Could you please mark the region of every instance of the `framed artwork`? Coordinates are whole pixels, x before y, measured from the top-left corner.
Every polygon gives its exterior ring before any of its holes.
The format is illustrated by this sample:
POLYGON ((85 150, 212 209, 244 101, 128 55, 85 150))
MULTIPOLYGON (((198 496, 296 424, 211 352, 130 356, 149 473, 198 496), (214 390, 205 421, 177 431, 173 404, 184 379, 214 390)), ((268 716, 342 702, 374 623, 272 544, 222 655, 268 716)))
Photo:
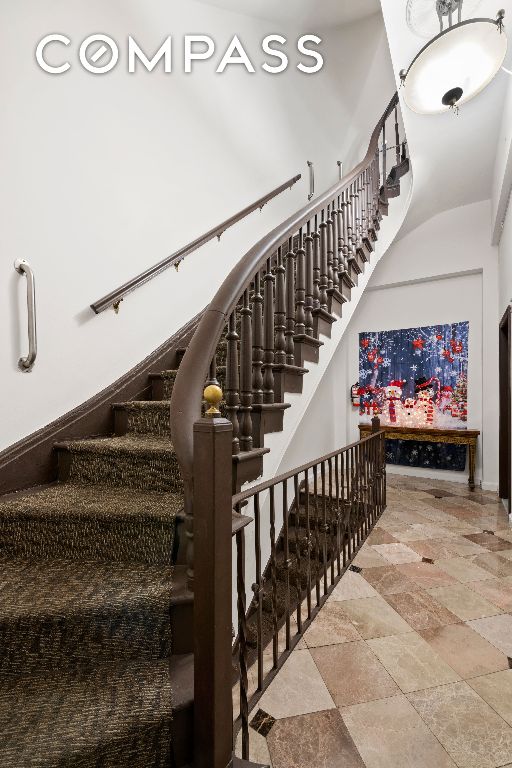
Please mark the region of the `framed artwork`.
POLYGON ((359 338, 359 405, 361 420, 370 420, 372 416, 379 415, 382 423, 399 426, 445 428, 466 428, 468 416, 468 352, 469 322, 458 323, 376 332, 360 333, 359 338))

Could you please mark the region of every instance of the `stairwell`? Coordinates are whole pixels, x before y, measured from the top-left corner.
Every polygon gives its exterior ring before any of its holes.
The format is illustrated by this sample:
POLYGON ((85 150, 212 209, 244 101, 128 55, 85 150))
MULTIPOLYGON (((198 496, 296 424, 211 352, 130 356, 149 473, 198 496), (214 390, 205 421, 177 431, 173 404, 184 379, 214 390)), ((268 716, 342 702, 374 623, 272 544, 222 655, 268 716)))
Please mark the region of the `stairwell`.
MULTIPOLYGON (((193 652, 194 638, 190 538, 192 521, 186 493, 190 482, 182 449, 185 433, 171 429, 170 406, 187 348, 177 352, 174 369, 148 373, 149 399, 112 404, 111 436, 56 440, 54 450, 58 463, 58 481, 0 498, 0 552, 2 571, 0 594, 0 731, 0 762, 3 768, 137 768, 184 767, 193 761, 193 652)), ((309 364, 318 364, 323 346, 371 262, 381 225, 409 167, 404 143, 389 175, 384 171, 381 184, 366 171, 367 188, 354 181, 340 207, 330 213, 274 251, 236 302, 231 316, 223 318, 207 380, 224 389, 223 413, 235 424, 232 493, 262 476, 269 435, 282 432, 291 396, 301 395, 309 364), (265 324, 264 296, 276 307, 273 322, 265 324), (311 281, 294 265, 299 253, 310 267, 311 281), (259 322, 259 336, 247 332, 249 314, 259 322), (338 214, 345 218, 345 252, 341 249, 344 228, 337 230, 338 214), (346 231, 348 211, 353 212, 352 233, 346 231), (318 306, 311 303, 318 287, 318 306), (275 280, 277 293, 267 293, 275 280)), ((300 510, 291 521, 293 535, 291 575, 299 593, 307 578, 299 560, 307 538, 300 510)), ((283 621, 291 570, 282 567, 284 557, 280 541, 277 574, 277 620, 283 621)), ((273 633, 276 604, 269 582, 262 597, 266 641, 273 633)), ((313 573, 320 573, 332 557, 326 533, 312 559, 313 573)), ((257 645, 256 614, 248 612, 248 644, 257 645)), ((186 364, 180 374, 186 388, 186 364)))

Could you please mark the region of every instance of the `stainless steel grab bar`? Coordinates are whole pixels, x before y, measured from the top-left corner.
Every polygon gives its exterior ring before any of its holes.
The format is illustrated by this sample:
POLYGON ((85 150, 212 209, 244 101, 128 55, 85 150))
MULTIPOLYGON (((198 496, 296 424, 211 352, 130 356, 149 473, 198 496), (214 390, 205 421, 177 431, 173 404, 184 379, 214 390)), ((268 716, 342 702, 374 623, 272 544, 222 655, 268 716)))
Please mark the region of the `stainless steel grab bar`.
POLYGON ((26 276, 27 282, 27 300, 28 322, 28 332, 29 346, 28 355, 19 359, 18 364, 19 368, 24 372, 30 372, 36 360, 37 352, 36 308, 35 293, 35 282, 34 273, 28 262, 22 259, 17 259, 14 264, 15 270, 20 274, 26 276))
POLYGON ((314 196, 315 186, 314 167, 313 162, 307 160, 307 164, 309 169, 309 173, 310 191, 308 197, 309 202, 314 196))

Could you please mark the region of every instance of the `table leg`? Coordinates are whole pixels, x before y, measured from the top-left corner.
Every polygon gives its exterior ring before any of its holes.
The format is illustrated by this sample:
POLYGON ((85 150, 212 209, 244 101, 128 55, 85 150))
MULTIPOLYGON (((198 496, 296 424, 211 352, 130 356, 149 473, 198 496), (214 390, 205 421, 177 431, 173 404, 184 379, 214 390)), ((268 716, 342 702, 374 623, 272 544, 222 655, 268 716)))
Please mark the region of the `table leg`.
POLYGON ((468 445, 469 461, 469 475, 468 482, 470 490, 473 491, 475 490, 475 477, 476 455, 476 446, 473 442, 468 445))

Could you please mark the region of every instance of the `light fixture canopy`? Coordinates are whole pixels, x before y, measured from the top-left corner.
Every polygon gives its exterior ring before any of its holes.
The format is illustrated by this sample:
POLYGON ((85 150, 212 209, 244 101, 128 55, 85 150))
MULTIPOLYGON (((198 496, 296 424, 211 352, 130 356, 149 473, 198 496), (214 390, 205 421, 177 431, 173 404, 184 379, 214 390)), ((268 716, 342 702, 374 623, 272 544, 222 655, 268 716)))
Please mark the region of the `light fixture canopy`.
POLYGON ((400 72, 405 102, 414 111, 421 114, 436 114, 452 110, 458 112, 459 107, 481 92, 493 79, 502 65, 507 51, 507 40, 503 23, 505 12, 500 10, 495 19, 478 18, 461 21, 463 0, 437 0, 435 4, 441 29, 440 33, 421 49, 407 69, 400 72), (458 23, 453 23, 456 11, 458 15, 458 23), (444 27, 445 20, 449 26, 444 27))

